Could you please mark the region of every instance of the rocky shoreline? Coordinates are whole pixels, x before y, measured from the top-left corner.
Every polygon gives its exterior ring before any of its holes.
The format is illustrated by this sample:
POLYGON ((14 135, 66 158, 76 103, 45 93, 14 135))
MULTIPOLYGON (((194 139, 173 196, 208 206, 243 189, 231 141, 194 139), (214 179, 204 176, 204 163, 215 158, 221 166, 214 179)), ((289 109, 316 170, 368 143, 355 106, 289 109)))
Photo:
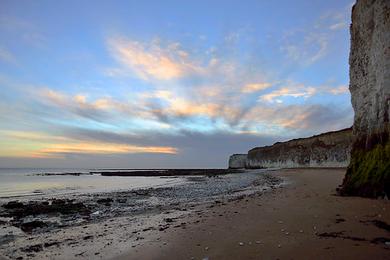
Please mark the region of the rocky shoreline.
POLYGON ((135 169, 119 169, 121 170, 113 169, 108 170, 97 170, 85 172, 76 172, 54 173, 49 172, 43 173, 38 173, 33 175, 38 176, 64 176, 68 175, 72 176, 89 175, 95 175, 95 174, 103 176, 130 176, 134 177, 137 176, 141 177, 162 176, 213 176, 229 174, 243 172, 238 169, 141 169, 143 170, 135 169))
MULTIPOLYGON (((241 174, 229 174, 221 176, 197 176, 189 177, 186 184, 170 187, 162 187, 105 193, 68 195, 55 198, 47 197, 22 198, 18 200, 3 200, 0 209, 0 253, 13 259, 20 259, 31 258, 42 259, 54 257, 58 259, 70 259, 77 258, 77 254, 69 255, 68 250, 75 247, 83 248, 82 244, 88 244, 92 241, 98 245, 109 246, 104 244, 108 236, 118 232, 134 242, 141 239, 142 233, 152 230, 162 232, 172 226, 177 226, 176 219, 179 215, 188 214, 196 209, 198 205, 211 205, 239 199, 261 193, 269 189, 273 189, 282 184, 281 179, 264 172, 248 171, 241 174), (130 230, 117 229, 125 222, 130 230), (104 232, 97 227, 111 227, 104 232), (111 223, 120 225, 116 226, 111 223)), ((108 257, 111 250, 104 250, 108 257)), ((129 247, 128 242, 124 247, 129 247)), ((83 257, 88 256, 84 252, 83 257)))

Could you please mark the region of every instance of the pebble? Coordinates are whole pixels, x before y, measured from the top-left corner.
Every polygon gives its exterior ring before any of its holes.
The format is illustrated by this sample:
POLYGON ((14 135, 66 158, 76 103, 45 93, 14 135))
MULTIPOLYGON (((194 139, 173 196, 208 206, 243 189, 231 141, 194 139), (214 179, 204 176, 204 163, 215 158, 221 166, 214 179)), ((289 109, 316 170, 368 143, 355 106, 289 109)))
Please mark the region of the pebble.
POLYGON ((279 224, 283 224, 283 221, 278 221, 279 224))
POLYGON ((303 230, 299 230, 300 233, 304 233, 304 231, 303 230))
POLYGON ((285 230, 286 229, 281 229, 281 232, 284 232, 285 230))
POLYGON ((256 244, 260 244, 262 242, 260 241, 256 241, 256 244))
POLYGON ((245 244, 243 242, 239 242, 239 245, 242 246, 245 244))
POLYGON ((385 243, 386 246, 390 246, 390 241, 388 241, 386 242, 385 243))
POLYGON ((209 247, 205 247, 205 250, 208 251, 209 249, 209 247))
POLYGON ((278 248, 281 248, 281 244, 278 244, 278 248))
POLYGON ((289 235, 289 232, 284 233, 287 235, 289 235))

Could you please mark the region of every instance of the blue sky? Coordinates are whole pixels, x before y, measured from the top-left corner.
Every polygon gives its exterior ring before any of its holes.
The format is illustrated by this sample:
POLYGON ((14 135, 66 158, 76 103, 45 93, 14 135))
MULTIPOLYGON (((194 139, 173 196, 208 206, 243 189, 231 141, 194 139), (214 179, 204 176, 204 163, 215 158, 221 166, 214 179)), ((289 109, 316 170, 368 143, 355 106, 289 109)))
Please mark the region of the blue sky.
POLYGON ((351 1, 247 1, 1 1, 0 9, 0 167, 225 167, 229 154, 245 152, 253 147, 351 126, 353 117, 348 88, 348 62, 351 1))

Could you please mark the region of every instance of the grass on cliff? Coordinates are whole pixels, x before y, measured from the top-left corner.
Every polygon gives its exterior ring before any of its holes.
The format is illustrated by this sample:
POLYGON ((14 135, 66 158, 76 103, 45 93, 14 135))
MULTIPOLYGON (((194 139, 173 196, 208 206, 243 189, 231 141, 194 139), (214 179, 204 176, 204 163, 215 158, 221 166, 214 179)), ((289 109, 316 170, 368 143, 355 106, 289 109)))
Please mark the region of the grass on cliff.
POLYGON ((386 195, 390 197, 390 141, 385 144, 377 144, 374 148, 368 151, 358 150, 353 151, 350 164, 343 185, 341 192, 344 195, 356 195, 368 197, 377 197, 386 195))

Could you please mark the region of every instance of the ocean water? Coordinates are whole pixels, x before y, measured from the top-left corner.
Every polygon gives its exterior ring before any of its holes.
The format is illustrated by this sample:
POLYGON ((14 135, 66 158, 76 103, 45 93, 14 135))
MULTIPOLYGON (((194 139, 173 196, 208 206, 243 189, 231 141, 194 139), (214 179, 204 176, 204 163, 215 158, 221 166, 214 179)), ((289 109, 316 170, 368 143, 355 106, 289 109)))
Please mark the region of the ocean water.
POLYGON ((56 175, 44 176, 38 175, 44 173, 88 173, 91 171, 105 171, 101 169, 64 169, 12 168, 0 168, 0 198, 19 197, 23 196, 42 195, 70 194, 75 193, 89 193, 128 190, 143 188, 170 186, 176 185, 185 182, 186 178, 174 177, 132 177, 102 176, 100 174, 75 176, 69 175, 56 175))

